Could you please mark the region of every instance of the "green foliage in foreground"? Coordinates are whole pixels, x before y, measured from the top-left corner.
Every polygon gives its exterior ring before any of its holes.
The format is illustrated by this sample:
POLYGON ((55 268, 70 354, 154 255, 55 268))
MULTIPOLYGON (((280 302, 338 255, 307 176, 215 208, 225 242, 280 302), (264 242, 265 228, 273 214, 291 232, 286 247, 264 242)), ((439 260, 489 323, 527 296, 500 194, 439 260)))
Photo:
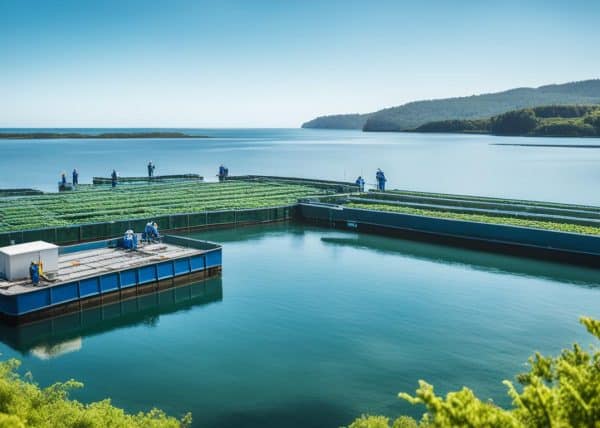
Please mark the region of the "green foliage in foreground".
POLYGON ((105 427, 124 428, 173 428, 188 427, 191 423, 191 417, 189 413, 180 420, 168 416, 156 408, 147 413, 127 414, 122 409, 112 406, 109 399, 89 404, 84 404, 69 398, 69 391, 83 387, 81 383, 72 380, 62 383, 57 383, 46 388, 41 388, 30 380, 22 378, 16 371, 20 364, 16 359, 0 362, 0 428, 20 428, 24 427, 41 428, 101 428, 105 427))
POLYGON ((446 211, 430 210, 394 205, 367 203, 356 203, 352 202, 345 205, 346 207, 411 214, 432 217, 448 219, 471 221, 484 223, 501 224, 550 230, 574 233, 594 235, 600 235, 600 228, 591 226, 546 221, 522 219, 522 218, 495 216, 487 216, 483 214, 475 214, 461 213, 446 211))
MULTIPOLYGON (((400 392, 399 397, 413 404, 424 404, 427 410, 420 423, 408 417, 400 417, 390 425, 390 419, 382 416, 363 416, 352 423, 349 428, 390 428, 473 427, 541 428, 546 427, 600 427, 600 349, 594 346, 588 353, 575 343, 572 348, 564 350, 558 357, 547 357, 537 353, 529 359, 530 370, 516 377, 521 388, 515 387, 511 381, 504 381, 513 404, 510 409, 503 409, 488 401, 481 401, 470 389, 465 387, 459 391, 449 393, 444 397, 436 395, 433 386, 423 381, 419 381, 419 386, 414 396, 400 392)), ((591 334, 600 340, 600 321, 585 317, 580 320, 591 334)))

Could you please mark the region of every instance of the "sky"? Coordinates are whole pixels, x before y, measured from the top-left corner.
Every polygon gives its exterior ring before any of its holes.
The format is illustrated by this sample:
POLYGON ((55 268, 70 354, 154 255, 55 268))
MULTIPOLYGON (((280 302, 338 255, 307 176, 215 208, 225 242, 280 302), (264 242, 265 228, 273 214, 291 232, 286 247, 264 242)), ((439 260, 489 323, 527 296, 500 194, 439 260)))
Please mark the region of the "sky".
POLYGON ((168 1, 132 0, 37 0, 0 0, 0 127, 296 127, 318 115, 341 113, 368 112, 416 100, 470 95, 526 86, 538 86, 600 77, 600 1, 499 1, 271 0, 168 1))

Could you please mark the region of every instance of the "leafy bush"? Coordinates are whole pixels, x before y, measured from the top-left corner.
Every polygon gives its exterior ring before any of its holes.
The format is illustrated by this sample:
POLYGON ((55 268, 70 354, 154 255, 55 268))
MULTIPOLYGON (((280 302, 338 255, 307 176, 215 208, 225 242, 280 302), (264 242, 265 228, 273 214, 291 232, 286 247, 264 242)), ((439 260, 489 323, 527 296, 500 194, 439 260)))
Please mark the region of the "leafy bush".
MULTIPOLYGON (((503 409, 488 401, 482 401, 476 397, 472 390, 465 387, 459 391, 449 393, 444 397, 436 395, 433 386, 423 381, 419 381, 419 386, 414 396, 400 392, 399 397, 413 404, 424 404, 428 411, 420 422, 404 417, 397 419, 392 426, 397 428, 460 427, 505 427, 509 428, 548 427, 598 427, 600 419, 600 349, 594 346, 588 353, 575 343, 572 348, 564 350, 558 357, 547 357, 537 353, 529 359, 529 371, 516 377, 521 389, 516 388, 512 382, 504 381, 513 404, 511 409, 503 409)), ((351 423, 350 428, 390 428, 389 419, 381 416, 363 416, 351 423)), ((584 317, 580 321, 592 335, 600 340, 600 321, 584 317)))
POLYGON ((85 404, 69 398, 69 391, 76 388, 81 388, 82 384, 73 380, 62 383, 57 383, 45 388, 41 388, 36 384, 22 378, 17 372, 20 362, 12 359, 0 363, 0 427, 65 428, 96 428, 111 427, 134 428, 173 428, 188 427, 191 423, 191 417, 189 413, 180 420, 168 416, 156 408, 147 413, 127 414, 122 409, 112 406, 109 400, 85 404))

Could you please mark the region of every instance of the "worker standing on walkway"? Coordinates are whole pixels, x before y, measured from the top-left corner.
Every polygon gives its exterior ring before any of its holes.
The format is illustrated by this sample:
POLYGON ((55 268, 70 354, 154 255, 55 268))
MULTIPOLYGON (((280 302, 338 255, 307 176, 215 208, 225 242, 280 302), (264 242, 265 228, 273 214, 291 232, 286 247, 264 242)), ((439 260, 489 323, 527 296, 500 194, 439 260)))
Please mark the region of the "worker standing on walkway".
POLYGON ((218 177, 221 182, 225 180, 228 176, 228 168, 221 164, 219 168, 219 170, 218 177))
POLYGON ((60 184, 63 186, 65 186, 67 182, 66 176, 65 172, 62 172, 61 175, 61 180, 60 184))
POLYGON ((118 176, 116 171, 114 168, 111 174, 111 184, 113 188, 115 188, 117 184, 117 180, 118 176))
POLYGON ((359 187, 359 191, 361 192, 364 192, 364 188, 365 182, 361 175, 356 179, 355 184, 359 187))
POLYGON ((79 185, 78 184, 78 177, 79 175, 77 169, 75 168, 72 173, 72 182, 73 186, 79 185))
POLYGON ((150 178, 152 178, 154 175, 155 166, 152 161, 149 161, 148 166, 147 164, 148 176, 150 178))
POLYGON ((36 286, 39 284, 39 277, 40 279, 39 272, 39 268, 37 264, 33 261, 32 261, 30 265, 29 271, 30 277, 31 280, 33 285, 36 286))
POLYGON ((378 168, 376 173, 377 189, 382 192, 385 191, 385 184, 387 180, 382 170, 378 168))

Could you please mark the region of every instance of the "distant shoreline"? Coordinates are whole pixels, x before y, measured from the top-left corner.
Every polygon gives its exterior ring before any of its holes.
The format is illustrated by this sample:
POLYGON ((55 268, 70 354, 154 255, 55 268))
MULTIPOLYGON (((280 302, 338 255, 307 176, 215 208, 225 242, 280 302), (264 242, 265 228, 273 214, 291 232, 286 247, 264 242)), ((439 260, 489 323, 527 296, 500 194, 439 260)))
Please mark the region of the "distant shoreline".
POLYGON ((599 149, 600 145, 587 145, 575 144, 571 145, 567 144, 539 144, 517 143, 492 143, 492 145, 501 146, 510 146, 533 147, 543 147, 566 148, 578 148, 595 149, 599 149))
POLYGON ((211 138, 204 135, 193 135, 177 132, 138 132, 116 133, 85 134, 79 133, 48 133, 44 132, 26 133, 6 133, 0 132, 0 139, 10 139, 14 140, 31 139, 127 139, 160 138, 211 138))

